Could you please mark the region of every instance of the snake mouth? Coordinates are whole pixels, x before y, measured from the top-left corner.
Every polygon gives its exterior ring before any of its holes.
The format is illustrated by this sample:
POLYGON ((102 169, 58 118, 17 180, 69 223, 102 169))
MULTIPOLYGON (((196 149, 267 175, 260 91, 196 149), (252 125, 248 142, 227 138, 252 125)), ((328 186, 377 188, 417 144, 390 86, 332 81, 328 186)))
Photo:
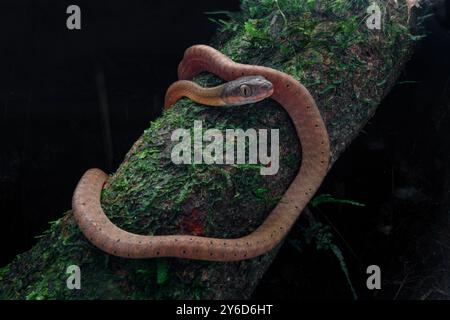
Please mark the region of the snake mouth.
POLYGON ((260 101, 266 98, 271 96, 273 94, 274 90, 272 83, 268 82, 266 83, 264 83, 261 87, 261 89, 259 93, 255 95, 255 102, 260 101))

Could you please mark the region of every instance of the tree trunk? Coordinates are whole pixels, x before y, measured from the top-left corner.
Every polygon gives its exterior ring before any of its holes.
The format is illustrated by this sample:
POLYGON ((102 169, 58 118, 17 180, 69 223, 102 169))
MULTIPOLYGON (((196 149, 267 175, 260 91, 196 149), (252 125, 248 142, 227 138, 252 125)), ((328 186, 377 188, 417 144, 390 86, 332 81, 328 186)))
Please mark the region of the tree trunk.
MULTIPOLYGON (((204 107, 184 99, 150 126, 130 150, 122 164, 111 177, 103 193, 102 204, 110 219, 121 228, 140 234, 172 234, 181 233, 223 237, 237 237, 249 233, 263 221, 298 171, 301 156, 298 151, 298 139, 286 113, 270 99, 251 106, 218 110, 204 107), (280 170, 275 176, 260 176, 258 167, 247 165, 174 165, 171 161, 171 133, 177 128, 192 128, 195 120, 201 120, 204 128, 280 129, 280 170)), ((237 62, 269 66, 291 74, 308 88, 320 108, 328 128, 332 147, 332 162, 336 160, 374 113, 379 102, 392 86, 413 49, 420 20, 413 16, 409 20, 405 2, 381 1, 381 29, 370 30, 366 25, 368 3, 359 0, 339 1, 267 1, 243 0, 241 12, 232 15, 231 21, 224 24, 213 45, 237 62)), ((0 298, 37 299, 163 299, 195 299, 248 298, 277 253, 277 249, 255 259, 231 263, 204 262, 167 258, 131 260, 110 256, 92 246, 81 234, 70 211, 59 219, 31 250, 18 256, 11 264, 0 270, 0 298), (77 264, 81 270, 81 290, 69 290, 66 286, 66 267, 77 264)), ((203 75, 195 79, 205 85, 218 84, 218 79, 210 75, 203 75)))

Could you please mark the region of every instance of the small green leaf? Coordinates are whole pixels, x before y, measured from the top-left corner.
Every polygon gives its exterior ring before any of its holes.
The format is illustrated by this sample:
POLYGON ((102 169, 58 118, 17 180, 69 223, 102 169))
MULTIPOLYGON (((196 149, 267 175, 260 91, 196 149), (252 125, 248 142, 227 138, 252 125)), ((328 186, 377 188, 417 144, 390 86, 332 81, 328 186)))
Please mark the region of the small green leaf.
POLYGON ((348 204, 350 205, 363 207, 366 205, 352 200, 344 199, 338 199, 329 194, 324 194, 317 196, 311 200, 310 204, 313 208, 323 203, 333 203, 348 204))
POLYGON ((143 275, 143 276, 147 276, 151 274, 153 272, 149 269, 138 269, 137 271, 136 269, 136 274, 143 275))
POLYGON ((163 284, 167 281, 168 277, 168 265, 166 260, 158 260, 157 263, 157 275, 156 273, 157 279, 157 284, 163 284))
POLYGON ((396 83, 396 85, 409 84, 416 84, 421 82, 419 81, 400 81, 396 83))
POLYGON ((268 190, 264 188, 259 188, 254 191, 255 196, 261 199, 267 194, 268 190))
POLYGON ((256 27, 256 20, 252 19, 249 19, 249 20, 245 22, 244 27, 245 32, 250 36, 253 37, 257 36, 258 32, 258 31, 256 27))
POLYGON ((323 94, 324 94, 329 91, 337 87, 336 86, 335 84, 330 84, 329 85, 328 84, 325 88, 318 93, 323 94))
POLYGON ((9 265, 6 266, 2 268, 0 268, 0 280, 8 273, 10 269, 9 270, 9 265))
POLYGON ((409 36, 412 41, 419 41, 427 36, 425 35, 414 35, 410 34, 409 36))

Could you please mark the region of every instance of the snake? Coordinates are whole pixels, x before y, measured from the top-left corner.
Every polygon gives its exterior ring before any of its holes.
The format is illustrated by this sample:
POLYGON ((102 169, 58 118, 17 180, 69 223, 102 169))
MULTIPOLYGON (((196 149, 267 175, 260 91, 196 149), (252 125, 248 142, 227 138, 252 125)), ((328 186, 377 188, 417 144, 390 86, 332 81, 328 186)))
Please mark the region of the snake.
POLYGON ((229 262, 255 258, 272 250, 285 238, 301 213, 320 186, 328 171, 330 162, 330 146, 327 128, 313 97, 305 87, 291 75, 275 69, 263 66, 238 63, 214 48, 199 44, 187 48, 178 67, 178 80, 169 87, 166 93, 164 107, 168 110, 180 97, 187 97, 199 103, 218 108, 255 102, 269 97, 277 102, 286 111, 292 122, 300 142, 301 156, 300 168, 278 203, 259 226, 249 234, 236 238, 217 238, 185 234, 171 235, 142 235, 129 232, 118 227, 109 220, 101 206, 101 194, 109 176, 100 169, 90 169, 84 173, 77 185, 72 198, 72 209, 76 222, 84 235, 93 245, 109 254, 123 258, 138 259, 164 257, 171 257, 198 260, 229 262), (224 80, 224 84, 214 87, 202 87, 193 81, 193 77, 203 72, 212 73, 224 80))

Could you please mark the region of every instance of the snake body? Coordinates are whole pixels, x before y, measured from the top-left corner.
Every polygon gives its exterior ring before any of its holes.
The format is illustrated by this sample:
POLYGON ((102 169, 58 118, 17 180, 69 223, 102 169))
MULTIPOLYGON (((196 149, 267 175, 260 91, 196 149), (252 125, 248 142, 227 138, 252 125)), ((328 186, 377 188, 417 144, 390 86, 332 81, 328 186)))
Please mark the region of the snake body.
POLYGON ((179 81, 167 91, 165 107, 169 107, 182 96, 187 96, 196 101, 219 105, 228 105, 220 96, 224 89, 203 89, 190 81, 197 74, 204 71, 210 72, 229 82, 252 76, 262 77, 272 84, 271 95, 287 112, 293 123, 300 141, 302 152, 302 161, 299 171, 280 201, 260 226, 251 233, 240 238, 224 239, 186 235, 177 235, 147 236, 130 233, 115 226, 107 217, 101 207, 100 200, 102 188, 109 177, 100 169, 90 169, 82 177, 75 190, 72 202, 73 213, 80 228, 89 241, 102 250, 113 255, 128 258, 174 257, 200 260, 219 261, 233 261, 253 258, 267 252, 276 246, 287 234, 300 214, 320 185, 328 170, 330 154, 328 134, 323 120, 313 98, 304 86, 291 76, 282 72, 266 67, 236 63, 226 56, 213 48, 205 45, 196 45, 187 49, 178 69, 179 81))

